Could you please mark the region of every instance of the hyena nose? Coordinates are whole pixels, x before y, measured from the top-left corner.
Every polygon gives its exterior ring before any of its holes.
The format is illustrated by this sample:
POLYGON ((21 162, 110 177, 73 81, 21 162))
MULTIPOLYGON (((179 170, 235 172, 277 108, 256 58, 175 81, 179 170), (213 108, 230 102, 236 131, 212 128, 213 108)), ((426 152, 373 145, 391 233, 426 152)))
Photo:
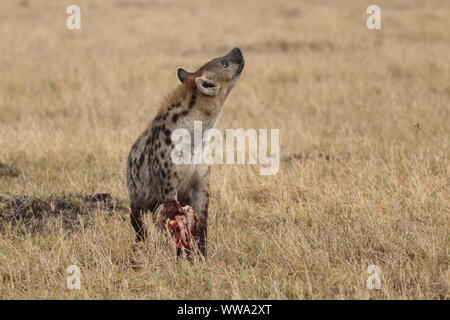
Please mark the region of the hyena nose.
POLYGON ((235 54, 242 55, 242 50, 240 48, 236 47, 233 49, 232 48, 232 53, 235 54))
POLYGON ((233 48, 227 56, 232 62, 240 64, 243 60, 243 56, 242 51, 240 48, 236 47, 234 48, 233 48))

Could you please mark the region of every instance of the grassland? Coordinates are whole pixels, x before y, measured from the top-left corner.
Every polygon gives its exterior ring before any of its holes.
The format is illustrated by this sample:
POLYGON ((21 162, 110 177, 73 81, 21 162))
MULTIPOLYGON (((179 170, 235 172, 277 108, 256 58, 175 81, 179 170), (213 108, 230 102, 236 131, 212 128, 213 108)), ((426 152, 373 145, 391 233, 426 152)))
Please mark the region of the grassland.
POLYGON ((163 298, 212 299, 449 299, 450 126, 450 3, 446 1, 378 1, 382 11, 382 30, 366 29, 366 1, 261 1, 255 0, 197 1, 112 1, 2 0, 0 15, 0 196, 0 299, 87 298, 159 299, 163 298), (257 166, 214 165, 210 211, 210 258, 177 263, 170 242, 149 223, 150 237, 144 245, 133 251, 134 234, 128 220, 125 161, 132 143, 156 113, 161 96, 176 86, 176 66, 192 69, 237 45, 243 49, 247 64, 239 84, 229 98, 218 128, 279 128, 281 133, 281 163, 278 175, 261 177, 257 166), (82 29, 76 31, 65 28, 66 6, 77 3, 82 9, 82 29), (67 290, 65 269, 75 263, 82 272, 82 290, 67 290), (381 290, 366 289, 368 265, 378 265, 382 271, 381 290), (86 196, 99 193, 110 193, 117 206, 91 205, 86 196), (21 223, 7 218, 19 214, 27 216, 21 223), (29 227, 40 218, 40 228, 29 227), (67 225, 68 216, 77 223, 67 225))

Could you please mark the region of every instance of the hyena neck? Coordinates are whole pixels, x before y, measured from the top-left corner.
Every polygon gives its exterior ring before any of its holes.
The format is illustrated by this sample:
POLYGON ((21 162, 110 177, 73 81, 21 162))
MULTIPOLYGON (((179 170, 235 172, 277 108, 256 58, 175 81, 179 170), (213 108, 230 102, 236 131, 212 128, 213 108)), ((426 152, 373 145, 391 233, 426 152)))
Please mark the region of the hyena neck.
POLYGON ((166 97, 157 118, 162 118, 163 121, 167 121, 170 125, 175 127, 182 126, 188 122, 198 121, 202 121, 205 129, 213 127, 220 115, 222 110, 223 102, 220 97, 207 97, 200 93, 198 89, 193 85, 189 83, 181 84, 168 95, 166 97))
POLYGON ((204 120, 213 124, 217 121, 222 111, 223 105, 223 101, 218 97, 207 97, 198 92, 197 88, 195 92, 196 98, 196 109, 204 116, 204 120))

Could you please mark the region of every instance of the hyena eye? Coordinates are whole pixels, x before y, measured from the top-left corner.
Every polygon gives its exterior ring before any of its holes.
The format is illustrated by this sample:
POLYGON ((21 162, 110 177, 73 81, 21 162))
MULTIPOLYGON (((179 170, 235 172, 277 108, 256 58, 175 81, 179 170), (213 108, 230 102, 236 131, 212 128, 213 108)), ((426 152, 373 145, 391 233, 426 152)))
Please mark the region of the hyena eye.
POLYGON ((230 65, 229 64, 226 60, 222 60, 221 62, 224 68, 226 68, 230 65))

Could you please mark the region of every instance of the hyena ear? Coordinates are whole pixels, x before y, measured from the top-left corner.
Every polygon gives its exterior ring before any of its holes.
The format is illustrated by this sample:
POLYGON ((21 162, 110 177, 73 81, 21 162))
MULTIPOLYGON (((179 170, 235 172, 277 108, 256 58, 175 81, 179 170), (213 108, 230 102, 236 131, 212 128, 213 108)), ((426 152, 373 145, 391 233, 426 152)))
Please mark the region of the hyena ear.
POLYGON ((182 69, 181 67, 177 69, 177 75, 180 81, 183 83, 186 81, 189 76, 190 75, 193 73, 189 72, 183 68, 182 69))
POLYGON ((204 77, 196 77, 195 80, 197 87, 200 91, 206 95, 211 96, 215 96, 218 94, 220 86, 218 84, 211 80, 204 77))

